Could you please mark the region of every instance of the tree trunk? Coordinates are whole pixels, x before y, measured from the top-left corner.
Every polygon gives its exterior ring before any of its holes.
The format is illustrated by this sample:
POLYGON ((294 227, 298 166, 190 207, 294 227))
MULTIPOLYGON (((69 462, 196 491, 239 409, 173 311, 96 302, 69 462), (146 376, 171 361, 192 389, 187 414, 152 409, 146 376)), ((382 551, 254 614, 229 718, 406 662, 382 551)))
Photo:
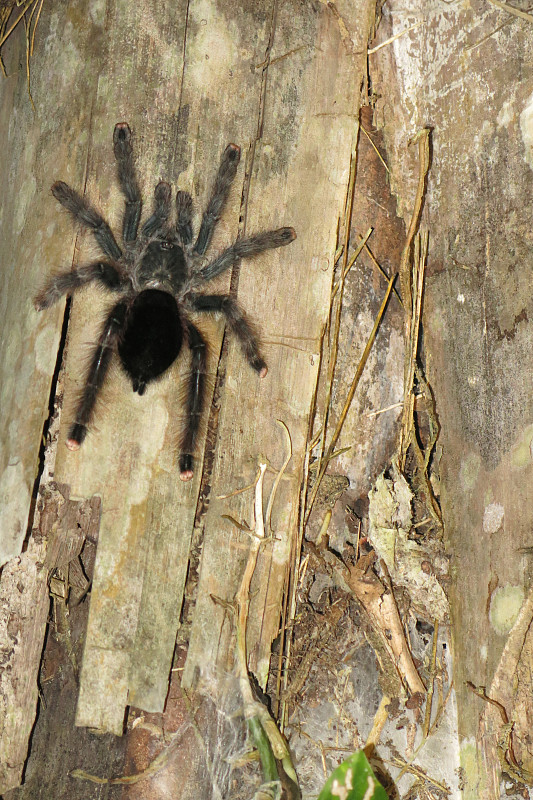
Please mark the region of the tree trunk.
POLYGON ((403 216, 409 216, 416 174, 406 141, 425 125, 432 125, 433 152, 422 224, 431 232, 424 320, 428 375, 434 389, 440 427, 442 512, 452 568, 451 614, 454 645, 454 676, 465 797, 499 798, 501 773, 530 782, 533 752, 528 744, 531 708, 531 681, 525 664, 530 662, 530 648, 524 627, 531 573, 530 536, 533 521, 532 396, 533 353, 531 319, 531 218, 533 18, 522 18, 491 3, 474 2, 471 6, 412 4, 407 15, 397 2, 386 5, 380 33, 384 41, 417 22, 421 25, 370 56, 370 70, 387 147, 392 181, 403 216), (505 708, 510 722, 514 721, 514 750, 520 769, 505 754, 501 709, 475 695, 469 683, 486 688, 487 695, 505 708))

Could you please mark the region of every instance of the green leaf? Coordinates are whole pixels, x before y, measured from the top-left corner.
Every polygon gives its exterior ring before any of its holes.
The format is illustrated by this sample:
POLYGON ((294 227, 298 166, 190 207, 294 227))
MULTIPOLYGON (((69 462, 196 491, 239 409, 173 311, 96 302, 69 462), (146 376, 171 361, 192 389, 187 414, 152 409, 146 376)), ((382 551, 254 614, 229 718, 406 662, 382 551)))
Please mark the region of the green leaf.
POLYGON ((376 778, 363 750, 355 753, 337 767, 328 779, 317 800, 388 800, 386 792, 376 778))

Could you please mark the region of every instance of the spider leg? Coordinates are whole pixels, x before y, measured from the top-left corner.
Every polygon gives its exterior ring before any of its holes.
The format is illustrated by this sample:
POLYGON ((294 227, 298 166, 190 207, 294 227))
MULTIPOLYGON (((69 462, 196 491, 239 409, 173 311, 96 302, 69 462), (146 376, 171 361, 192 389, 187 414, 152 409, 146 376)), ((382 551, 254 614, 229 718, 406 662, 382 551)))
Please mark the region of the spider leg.
POLYGON ((297 237, 294 229, 290 227, 286 227, 257 234, 247 239, 237 240, 235 244, 225 250, 213 261, 196 274, 203 280, 210 280, 233 266, 241 258, 254 256, 266 250, 276 248, 290 244, 297 237))
POLYGON ((115 239, 109 226, 98 212, 77 192, 62 181, 56 181, 51 188, 54 196, 69 212, 76 222, 87 229, 91 230, 102 251, 113 260, 120 260, 122 252, 115 239))
POLYGON ((240 342, 245 356, 251 367, 258 373, 261 378, 265 377, 267 373, 267 366, 260 353, 259 341, 253 327, 237 303, 228 295, 190 295, 188 300, 195 311, 218 312, 223 313, 232 332, 236 335, 240 342))
POLYGON ((114 305, 105 322, 89 368, 84 388, 76 412, 75 421, 71 426, 68 433, 67 446, 70 450, 77 450, 85 439, 88 425, 92 417, 98 393, 102 386, 108 369, 112 354, 124 324, 128 308, 127 302, 123 300, 114 305))
POLYGON ((119 290, 123 285, 123 278, 116 268, 111 264, 100 261, 76 267, 69 271, 63 271, 52 277, 35 298, 34 303, 36 309, 40 311, 50 306, 56 302, 65 294, 70 294, 80 287, 96 280, 106 288, 112 290, 119 290))
POLYGON ((147 219, 142 228, 142 234, 147 237, 151 237, 160 231, 167 221, 170 214, 171 200, 171 187, 166 181, 160 181, 155 188, 154 195, 154 210, 151 216, 147 219))
POLYGON ((184 245, 189 245, 192 241, 193 236, 192 229, 192 197, 188 192, 178 191, 176 197, 177 221, 177 230, 184 245))
POLYGON ((203 216, 198 236, 194 248, 194 252, 199 255, 203 255, 206 250, 235 176, 240 158, 240 148, 234 144, 229 144, 224 151, 215 180, 209 201, 203 216))
POLYGON ((119 123, 115 126, 113 136, 114 152, 117 164, 118 179, 123 193, 126 199, 126 205, 123 223, 123 242, 131 242, 136 239, 142 204, 142 199, 135 171, 133 157, 133 150, 131 142, 131 130, 127 123, 119 123))
POLYGON ((179 467, 181 480, 187 481, 193 477, 193 455, 198 435, 201 415, 205 397, 205 376, 207 359, 206 344, 204 339, 196 327, 191 323, 187 321, 188 340, 192 355, 191 374, 187 388, 186 409, 186 420, 180 447, 179 467))

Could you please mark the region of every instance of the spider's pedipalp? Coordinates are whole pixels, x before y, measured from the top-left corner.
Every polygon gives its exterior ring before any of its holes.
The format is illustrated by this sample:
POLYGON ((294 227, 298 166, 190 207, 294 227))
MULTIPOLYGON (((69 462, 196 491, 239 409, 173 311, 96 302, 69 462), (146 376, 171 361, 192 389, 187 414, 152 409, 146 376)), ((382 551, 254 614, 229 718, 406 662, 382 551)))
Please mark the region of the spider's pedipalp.
POLYGON ((105 262, 98 261, 87 265, 76 267, 69 271, 63 271, 52 277, 35 298, 34 303, 36 310, 43 310, 56 302, 65 294, 70 294, 82 286, 94 281, 98 282, 106 288, 115 291, 121 288, 124 284, 123 278, 113 265, 105 262))
POLYGON ((207 352, 206 343, 200 332, 191 322, 187 321, 188 344, 192 354, 191 365, 191 374, 187 388, 186 409, 186 418, 181 441, 179 462, 180 480, 187 481, 193 477, 193 458, 199 430, 205 395, 207 352))
POLYGON ((85 383, 75 416, 75 422, 71 425, 67 440, 67 447, 72 450, 76 450, 83 442, 86 436, 88 425, 91 419, 98 394, 104 382, 112 355, 126 318, 128 306, 127 301, 121 300, 113 307, 106 319, 90 364, 85 383))
POLYGON ((177 231, 184 245, 189 245, 192 241, 193 236, 192 229, 192 197, 188 192, 182 191, 178 191, 176 195, 177 229, 177 231))
POLYGON ((295 230, 291 226, 261 233, 246 239, 238 240, 235 244, 228 248, 212 262, 198 272, 199 277, 204 280, 210 280, 233 266, 241 258, 252 257, 265 251, 290 244, 296 237, 295 230))
POLYGON ((227 197, 232 183, 235 177, 240 159, 240 148, 234 144, 229 144, 224 151, 208 204, 202 218, 200 230, 194 248, 196 254, 201 255, 205 253, 227 197))
POLYGON ((118 177, 121 189, 126 199, 126 205, 123 223, 123 242, 133 242, 136 238, 142 206, 142 199, 133 161, 133 150, 131 142, 131 130, 127 123, 118 123, 115 127, 113 135, 114 151, 117 164, 118 177))
POLYGON ((142 228, 142 234, 147 237, 153 236, 161 230, 167 221, 170 214, 171 204, 171 187, 166 181, 160 181, 156 186, 154 192, 154 210, 151 216, 147 219, 142 228))
POLYGON ((57 181, 52 186, 52 192, 54 196, 81 226, 92 231, 94 236, 102 251, 110 258, 117 260, 121 258, 122 252, 116 241, 110 228, 101 215, 77 192, 62 181, 57 181))
POLYGON ((260 353, 259 341, 252 325, 237 303, 228 295, 205 295, 195 294, 189 296, 189 301, 193 309, 197 311, 223 313, 231 330, 238 338, 246 358, 251 367, 258 373, 261 378, 265 377, 267 373, 267 366, 260 353))

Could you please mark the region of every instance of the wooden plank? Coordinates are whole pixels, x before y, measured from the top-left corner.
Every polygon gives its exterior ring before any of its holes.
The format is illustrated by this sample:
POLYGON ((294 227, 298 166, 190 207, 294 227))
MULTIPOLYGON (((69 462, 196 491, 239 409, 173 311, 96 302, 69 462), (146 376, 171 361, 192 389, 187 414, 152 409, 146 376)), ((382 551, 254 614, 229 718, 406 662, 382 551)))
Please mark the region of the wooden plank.
MULTIPOLYGON (((74 299, 67 354, 64 419, 56 475, 70 483, 74 496, 101 495, 103 512, 81 682, 77 723, 120 733, 127 702, 152 711, 163 709, 187 563, 187 555, 195 512, 200 469, 191 485, 184 486, 177 478, 175 446, 176 374, 167 377, 142 398, 134 397, 124 377, 116 370, 106 390, 94 432, 77 454, 68 453, 62 444, 70 417, 69 402, 82 379, 84 365, 79 362, 86 342, 94 341, 104 303, 96 291, 86 291, 87 298, 74 299)), ((175 180, 180 172, 179 186, 192 191, 198 215, 227 141, 249 140, 256 125, 256 113, 244 99, 249 82, 258 83, 261 78, 250 69, 265 49, 257 46, 268 14, 252 5, 243 8, 239 26, 205 2, 160 9, 153 3, 130 4, 119 2, 107 4, 108 69, 100 81, 93 107, 86 193, 106 214, 117 230, 123 203, 116 186, 110 137, 115 121, 127 120, 136 133, 138 168, 146 199, 159 176, 175 180), (155 101, 149 98, 157 86, 155 101)), ((239 186, 238 181, 212 245, 215 252, 235 239, 237 231, 239 186)), ((216 372, 221 340, 221 325, 206 324, 211 346, 210 372, 216 372)), ((240 165, 241 185, 245 164, 240 165)))
MULTIPOLYGON (((52 6, 44 6, 36 34, 36 47, 31 63, 31 84, 35 110, 29 100, 25 67, 25 44, 22 24, 1 49, 9 78, 0 80, 0 137, 3 149, 0 164, 0 178, 9 191, 2 192, 0 219, 0 260, 2 264, 0 300, 0 401, 2 409, 0 420, 0 566, 6 562, 0 579, 0 650, 3 658, 0 673, 0 794, 20 784, 38 701, 37 679, 49 607, 47 572, 43 567, 51 523, 29 538, 25 552, 18 556, 29 524, 40 524, 31 501, 38 465, 43 424, 49 414, 48 401, 57 355, 64 309, 61 304, 41 316, 33 310, 32 299, 50 269, 72 258, 72 238, 66 240, 57 234, 63 223, 48 189, 62 167, 74 182, 83 182, 86 133, 90 109, 85 103, 97 80, 94 72, 81 70, 77 75, 71 66, 73 58, 84 64, 92 53, 97 57, 104 22, 86 17, 85 2, 60 0, 52 6)), ((48 485, 53 477, 53 454, 49 454, 43 480, 48 485)))
POLYGON ((240 581, 248 550, 249 536, 221 517, 225 514, 250 521, 251 492, 223 500, 216 498, 253 483, 260 458, 279 468, 285 455, 285 443, 276 420, 281 419, 291 432, 293 457, 274 508, 273 527, 277 539, 260 554, 249 622, 249 648, 252 666, 261 683, 265 684, 272 639, 277 635, 283 588, 291 542, 297 533, 299 495, 307 438, 310 410, 318 374, 321 331, 327 317, 337 226, 345 198, 359 95, 358 82, 353 80, 354 68, 362 70, 362 61, 354 53, 362 49, 344 41, 338 18, 325 5, 316 10, 293 2, 277 6, 270 33, 271 50, 262 57, 265 78, 259 102, 261 116, 257 134, 250 144, 249 170, 252 182, 242 214, 247 233, 291 223, 299 237, 290 247, 268 253, 241 267, 238 288, 239 301, 260 323, 269 373, 264 381, 258 382, 243 363, 236 342, 230 343, 224 395, 219 419, 218 442, 213 471, 212 496, 206 518, 199 589, 184 680, 190 687, 206 668, 230 669, 233 659, 231 614, 212 600, 213 595, 231 603, 240 581))
MULTIPOLYGON (((256 125, 256 111, 254 104, 261 75, 249 68, 261 58, 268 32, 266 27, 270 14, 268 9, 257 9, 253 3, 242 4, 239 19, 233 21, 233 6, 215 8, 204 2, 189 3, 185 33, 183 78, 179 96, 180 141, 184 149, 181 156, 186 174, 180 177, 180 186, 193 194, 198 225, 222 152, 230 141, 242 144, 250 140, 256 125)), ((130 685, 130 701, 137 705, 140 691, 135 682, 149 695, 151 685, 158 681, 159 710, 166 697, 169 670, 174 646, 179 612, 188 561, 188 547, 177 545, 175 533, 167 546, 175 551, 163 556, 147 573, 143 590, 143 602, 137 635, 135 667, 137 674, 130 685), (180 565, 179 582, 179 596, 168 595, 167 565, 174 562, 180 565), (154 662, 155 652, 161 653, 159 659, 154 662), (161 663, 160 669, 155 671, 154 666, 161 663)), ((233 190, 214 236, 210 252, 217 253, 236 239, 238 228, 238 210, 245 174, 244 161, 240 166, 233 190)), ((208 324, 201 316, 198 322, 209 338, 211 354, 210 372, 213 389, 221 347, 221 325, 208 324)), ((208 291, 225 291, 229 286, 229 275, 225 275, 208 291)), ((194 516, 184 517, 180 514, 180 523, 191 535, 194 516)), ((175 504, 166 502, 166 513, 175 522, 175 504)))
MULTIPOLYGON (((48 52, 38 47, 32 60, 32 85, 36 109, 34 113, 28 95, 25 70, 25 42, 22 24, 1 50, 10 76, 0 81, 0 139, 3 144, 3 157, 0 162, 0 179, 11 190, 3 195, 0 219, 0 260, 4 266, 1 273, 0 318, 2 345, 0 356, 0 400, 2 411, 0 424, 0 566, 20 551, 25 536, 33 486, 38 468, 38 449, 44 422, 48 415, 48 400, 61 330, 62 309, 60 304, 45 315, 37 315, 32 306, 32 299, 48 271, 71 256, 72 245, 56 236, 60 223, 55 202, 50 196, 49 189, 59 165, 69 163, 77 180, 81 180, 84 166, 83 151, 89 110, 82 101, 96 80, 86 72, 75 81, 72 77, 71 60, 73 51, 82 63, 87 57, 89 30, 97 34, 101 27, 86 20, 69 30, 71 54, 51 32, 63 28, 68 17, 65 3, 61 2, 41 15, 37 40, 49 40, 48 52)), ((75 15, 80 4, 75 2, 68 12, 75 15)))

